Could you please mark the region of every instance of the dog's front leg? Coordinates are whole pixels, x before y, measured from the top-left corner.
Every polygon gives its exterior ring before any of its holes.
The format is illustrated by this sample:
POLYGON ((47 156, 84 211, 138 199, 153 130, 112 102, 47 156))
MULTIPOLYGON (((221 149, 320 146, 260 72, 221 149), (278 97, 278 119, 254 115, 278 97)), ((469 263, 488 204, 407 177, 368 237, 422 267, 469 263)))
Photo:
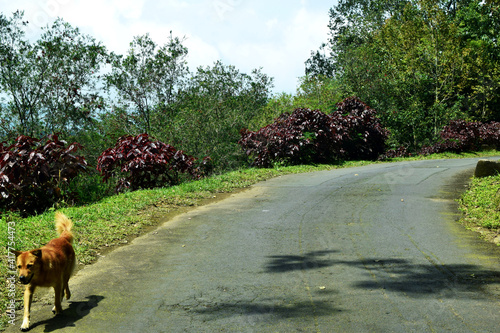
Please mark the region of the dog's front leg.
POLYGON ((30 311, 33 295, 35 289, 36 288, 30 285, 27 285, 25 289, 24 298, 24 315, 23 322, 21 326, 21 330, 26 332, 29 328, 30 322, 30 311))

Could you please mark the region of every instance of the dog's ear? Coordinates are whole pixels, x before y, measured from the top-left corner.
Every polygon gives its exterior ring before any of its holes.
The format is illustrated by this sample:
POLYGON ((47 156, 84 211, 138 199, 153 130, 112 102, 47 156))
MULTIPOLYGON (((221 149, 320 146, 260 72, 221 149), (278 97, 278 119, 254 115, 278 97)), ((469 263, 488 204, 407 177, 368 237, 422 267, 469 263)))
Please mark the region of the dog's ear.
POLYGON ((15 250, 11 252, 14 253, 16 257, 16 258, 24 252, 15 250))
POLYGON ((41 258, 42 254, 42 250, 40 249, 37 249, 30 251, 35 257, 40 258, 41 258))

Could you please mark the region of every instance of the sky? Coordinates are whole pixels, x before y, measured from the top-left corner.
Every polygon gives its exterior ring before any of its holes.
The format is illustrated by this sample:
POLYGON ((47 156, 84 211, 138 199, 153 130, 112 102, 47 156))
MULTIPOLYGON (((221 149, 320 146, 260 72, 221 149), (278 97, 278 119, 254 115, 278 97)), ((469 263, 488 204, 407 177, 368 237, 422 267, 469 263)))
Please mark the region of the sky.
POLYGON ((192 72, 199 66, 212 66, 216 60, 221 60, 224 65, 233 65, 241 72, 249 74, 253 69, 262 68, 262 72, 274 78, 274 92, 295 93, 299 77, 304 75, 304 63, 313 51, 328 39, 328 10, 335 5, 337 1, 309 0, 53 0, 0 0, 0 12, 9 17, 17 9, 25 11, 24 19, 29 21, 27 37, 35 36, 40 33, 40 28, 52 24, 58 16, 73 26, 79 28, 82 33, 93 37, 115 53, 126 54, 133 37, 148 33, 157 45, 165 45, 171 30, 174 37, 186 38, 183 44, 188 48, 188 66, 192 72))

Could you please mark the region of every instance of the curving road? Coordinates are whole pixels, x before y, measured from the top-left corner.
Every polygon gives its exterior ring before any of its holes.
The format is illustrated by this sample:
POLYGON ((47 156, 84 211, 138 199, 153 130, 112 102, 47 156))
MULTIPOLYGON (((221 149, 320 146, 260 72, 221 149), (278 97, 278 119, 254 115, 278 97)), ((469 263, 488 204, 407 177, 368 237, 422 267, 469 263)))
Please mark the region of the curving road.
POLYGON ((457 224, 456 205, 453 200, 471 175, 477 159, 462 159, 395 163, 280 177, 254 186, 250 189, 221 201, 201 207, 176 217, 156 230, 110 253, 95 264, 80 271, 70 282, 73 299, 63 303, 64 315, 53 319, 50 313, 51 305, 35 304, 32 314, 32 332, 275 332, 499 332, 500 323, 500 248, 483 242, 457 224))

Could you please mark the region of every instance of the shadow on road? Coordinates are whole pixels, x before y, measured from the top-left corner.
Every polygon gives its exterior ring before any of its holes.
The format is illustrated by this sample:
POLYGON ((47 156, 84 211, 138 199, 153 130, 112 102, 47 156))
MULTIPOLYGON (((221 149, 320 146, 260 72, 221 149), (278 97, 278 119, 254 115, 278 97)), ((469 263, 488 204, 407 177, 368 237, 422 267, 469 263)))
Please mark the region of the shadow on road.
POLYGON ((81 302, 69 302, 69 308, 63 310, 62 315, 55 316, 50 319, 38 322, 33 322, 30 330, 36 327, 45 325, 45 332, 50 332, 67 327, 74 326, 76 322, 84 317, 89 314, 92 309, 98 306, 98 303, 105 298, 102 296, 90 295, 92 296, 85 297, 89 300, 81 302))
POLYGON ((297 302, 285 302, 288 304, 276 305, 276 299, 270 299, 268 300, 262 300, 259 302, 248 302, 222 303, 210 308, 198 309, 194 310, 199 314, 208 315, 214 318, 227 317, 238 315, 243 315, 251 317, 247 319, 250 321, 252 317, 256 317, 264 315, 281 319, 306 317, 319 316, 328 316, 334 313, 343 311, 332 306, 329 302, 315 301, 314 304, 309 301, 297 302))
POLYGON ((337 263, 336 261, 328 259, 320 258, 326 255, 331 254, 338 252, 339 251, 328 250, 326 251, 318 251, 310 252, 304 255, 290 255, 270 256, 269 258, 271 259, 266 266, 266 272, 271 273, 283 273, 292 271, 317 269, 331 266, 337 263))
MULTIPOLYGON (((485 286, 492 284, 500 284, 500 272, 493 270, 487 270, 480 266, 463 264, 454 264, 444 265, 431 263, 425 264, 415 264, 411 260, 394 258, 366 258, 350 261, 332 259, 332 254, 340 252, 333 250, 311 252, 304 255, 290 255, 270 256, 265 268, 266 273, 285 273, 295 271, 301 271, 324 270, 334 266, 348 266, 371 272, 369 280, 350 281, 351 287, 371 290, 381 288, 423 297, 438 293, 443 297, 453 297, 465 293, 474 293, 474 297, 480 297, 477 292, 485 286)), ((356 274, 360 279, 366 278, 367 274, 356 274)), ((332 278, 335 278, 336 270, 331 270, 332 278)))
POLYGON ((493 270, 486 270, 480 266, 463 264, 456 264, 442 265, 430 263, 428 264, 415 264, 408 260, 394 259, 364 259, 363 261, 345 262, 338 263, 369 270, 377 276, 377 280, 360 281, 353 283, 354 287, 369 289, 380 288, 401 292, 417 297, 426 297, 425 296, 439 293, 441 297, 448 297, 453 298, 459 294, 470 293, 475 298, 481 297, 482 293, 477 293, 484 287, 491 284, 496 284, 500 285, 500 272, 493 270))
MULTIPOLYGON (((331 279, 337 282, 336 286, 349 295, 349 289, 361 289, 369 291, 377 289, 389 290, 416 297, 465 298, 491 298, 491 294, 480 292, 487 285, 500 284, 500 272, 485 269, 476 265, 456 264, 442 265, 431 262, 416 264, 413 260, 398 258, 364 258, 356 260, 341 260, 336 257, 341 251, 336 250, 312 251, 302 255, 280 255, 270 256, 264 266, 264 274, 284 274, 297 272, 305 274, 320 272, 323 279, 331 279), (339 281, 346 282, 342 286, 339 281)), ((233 316, 243 316, 242 320, 250 324, 269 320, 326 316, 334 315, 348 310, 339 308, 334 304, 339 290, 320 289, 315 288, 309 291, 314 297, 306 300, 297 296, 291 290, 273 298, 269 295, 265 298, 257 298, 252 300, 235 298, 231 301, 195 305, 189 310, 206 317, 208 321, 233 316)))

